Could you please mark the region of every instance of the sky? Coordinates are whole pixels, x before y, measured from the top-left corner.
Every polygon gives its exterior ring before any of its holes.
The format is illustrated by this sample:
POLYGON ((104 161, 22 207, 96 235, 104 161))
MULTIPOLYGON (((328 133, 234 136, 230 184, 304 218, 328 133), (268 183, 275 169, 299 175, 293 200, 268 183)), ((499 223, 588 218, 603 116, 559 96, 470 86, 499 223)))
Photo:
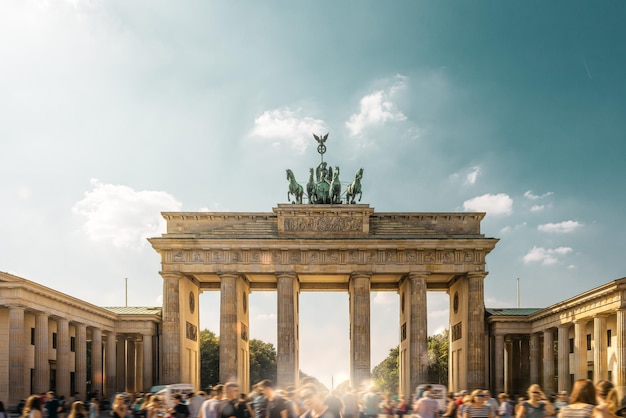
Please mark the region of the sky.
MULTIPOLYGON (((280 203, 287 203, 285 169, 291 168, 302 185, 320 158, 312 134, 329 133, 325 161, 341 167, 341 182, 350 182, 357 168, 364 168, 362 201, 379 211, 444 212, 485 211, 481 232, 500 241, 487 258, 486 307, 516 307, 518 295, 521 307, 545 307, 626 275, 625 171, 626 153, 626 3, 620 0, 593 2, 572 0, 509 2, 487 1, 252 1, 4 0, 0 6, 0 269, 102 306, 124 306, 128 278, 128 305, 159 306, 163 296, 159 257, 146 240, 165 232, 161 211, 220 211, 269 212, 280 203)), ((349 373, 348 293, 301 293, 300 316, 300 368, 328 385, 342 381, 349 373)), ((398 343, 398 295, 393 293, 372 293, 372 366, 379 364, 398 343)), ((276 295, 272 292, 253 292, 250 297, 250 337, 276 343, 276 295)), ((448 301, 446 293, 428 293, 429 334, 448 327, 448 301)), ((201 327, 219 333, 219 300, 216 293, 204 292, 200 299, 201 327)))

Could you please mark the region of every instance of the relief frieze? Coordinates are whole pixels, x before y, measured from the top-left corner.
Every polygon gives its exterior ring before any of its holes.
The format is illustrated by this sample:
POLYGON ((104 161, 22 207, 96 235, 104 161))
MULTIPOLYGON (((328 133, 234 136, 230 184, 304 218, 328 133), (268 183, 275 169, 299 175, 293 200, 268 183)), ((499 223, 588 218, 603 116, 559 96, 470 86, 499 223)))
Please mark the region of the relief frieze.
POLYGON ((284 230, 290 232, 358 232, 363 230, 363 219, 359 218, 343 217, 336 217, 326 216, 324 217, 286 217, 284 220, 284 230))

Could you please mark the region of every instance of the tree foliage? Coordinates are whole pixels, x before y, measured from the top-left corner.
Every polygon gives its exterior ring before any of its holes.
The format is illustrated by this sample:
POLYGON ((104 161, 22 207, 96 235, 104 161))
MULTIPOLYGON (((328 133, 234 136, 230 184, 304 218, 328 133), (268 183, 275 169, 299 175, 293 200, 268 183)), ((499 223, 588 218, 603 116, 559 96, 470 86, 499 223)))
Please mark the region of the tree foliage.
MULTIPOLYGON (((428 383, 439 383, 447 386, 448 382, 448 364, 449 342, 449 332, 447 329, 438 334, 428 337, 428 383)), ((372 372, 372 381, 377 386, 379 391, 386 392, 397 393, 399 382, 399 346, 390 350, 389 356, 376 366, 372 372)))
POLYGON ((219 337, 213 332, 207 329, 200 331, 200 382, 202 389, 217 384, 219 381, 219 337))
POLYGON ((399 346, 390 350, 389 356, 376 366, 374 368, 372 372, 372 381, 377 387, 379 391, 386 392, 397 393, 399 382, 399 346))
POLYGON ((276 350, 273 344, 264 342, 256 339, 252 339, 249 344, 250 350, 250 382, 254 384, 264 379, 269 379, 276 383, 277 369, 277 355, 276 350))

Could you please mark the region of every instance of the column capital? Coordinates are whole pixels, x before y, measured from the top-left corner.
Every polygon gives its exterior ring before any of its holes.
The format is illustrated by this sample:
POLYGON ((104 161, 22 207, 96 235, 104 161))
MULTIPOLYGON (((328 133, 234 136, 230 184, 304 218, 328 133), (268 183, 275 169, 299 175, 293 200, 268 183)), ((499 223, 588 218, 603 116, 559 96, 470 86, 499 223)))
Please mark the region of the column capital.
POLYGON ((365 279, 371 279, 372 275, 372 273, 371 272, 367 272, 355 271, 350 274, 350 280, 362 278, 365 279))
POLYGON ((277 279, 282 278, 284 278, 298 280, 298 274, 294 272, 276 272, 274 273, 277 279))
POLYGON ((432 274, 429 272, 409 272, 408 274, 407 272, 407 277, 409 280, 418 279, 425 278, 423 279, 428 279, 428 277, 432 274))
POLYGON ((164 279, 168 278, 177 279, 184 277, 184 276, 182 273, 178 272, 166 272, 162 271, 158 273, 162 276, 163 280, 164 279))
POLYGON ((467 272, 466 275, 468 279, 484 279, 487 275, 489 273, 482 271, 475 271, 471 272, 467 272))
POLYGON ((589 318, 579 318, 572 321, 575 325, 585 325, 589 322, 589 318))

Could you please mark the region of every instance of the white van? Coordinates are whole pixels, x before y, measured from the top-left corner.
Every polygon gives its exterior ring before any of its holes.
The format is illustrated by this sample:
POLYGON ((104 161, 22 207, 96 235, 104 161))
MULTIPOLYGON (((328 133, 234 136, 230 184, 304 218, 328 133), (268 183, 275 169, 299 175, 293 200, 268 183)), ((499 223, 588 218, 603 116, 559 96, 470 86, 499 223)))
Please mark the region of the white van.
POLYGON ((191 384, 183 383, 174 384, 166 385, 156 393, 164 402, 167 408, 173 408, 174 404, 173 398, 175 394, 181 394, 185 400, 188 394, 194 393, 195 389, 191 384))

